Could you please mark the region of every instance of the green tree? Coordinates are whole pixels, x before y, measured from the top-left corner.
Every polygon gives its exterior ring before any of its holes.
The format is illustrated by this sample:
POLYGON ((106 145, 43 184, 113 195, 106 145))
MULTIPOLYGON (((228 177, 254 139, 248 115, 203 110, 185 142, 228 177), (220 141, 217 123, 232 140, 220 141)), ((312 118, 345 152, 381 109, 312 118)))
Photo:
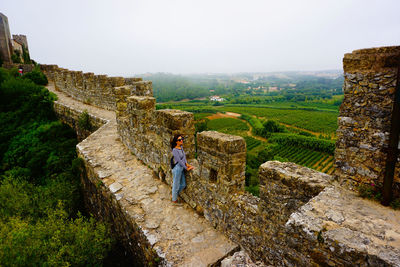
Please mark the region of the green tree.
POLYGON ((105 225, 97 222, 92 218, 85 218, 78 211, 82 210, 80 188, 80 161, 76 159, 75 147, 77 142, 75 133, 71 128, 57 121, 53 108, 54 95, 50 94, 47 89, 34 83, 26 77, 13 76, 15 71, 0 69, 0 146, 0 241, 0 261, 2 266, 89 266, 100 265, 111 245, 112 241, 105 225))
POLYGON ((14 53, 14 54, 11 55, 11 59, 13 63, 18 63, 16 64, 22 63, 20 56, 18 56, 18 55, 14 53))
POLYGON ((25 64, 30 64, 31 62, 30 56, 28 51, 26 47, 23 44, 23 55, 22 53, 23 60, 25 64))
POLYGON ((38 85, 42 85, 44 86, 48 84, 48 81, 46 76, 42 73, 38 67, 35 67, 33 71, 25 73, 23 76, 23 78, 29 79, 33 82, 38 85))

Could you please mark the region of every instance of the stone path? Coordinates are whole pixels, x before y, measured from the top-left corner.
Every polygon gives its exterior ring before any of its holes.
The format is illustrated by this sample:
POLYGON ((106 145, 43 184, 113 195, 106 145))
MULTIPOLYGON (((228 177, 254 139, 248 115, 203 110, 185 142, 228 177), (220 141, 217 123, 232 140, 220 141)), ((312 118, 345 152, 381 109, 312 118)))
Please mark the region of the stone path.
POLYGON ((54 84, 53 82, 48 82, 50 83, 46 86, 48 90, 56 94, 58 98, 58 102, 74 109, 84 111, 82 110, 87 110, 88 113, 97 117, 103 118, 109 121, 114 120, 116 119, 115 114, 115 112, 110 111, 92 106, 92 105, 85 104, 70 97, 66 94, 64 92, 58 91, 55 89, 54 84))
POLYGON ((172 204, 170 199, 171 189, 155 177, 152 171, 135 158, 131 153, 121 142, 118 135, 114 112, 105 110, 84 104, 69 97, 63 93, 54 90, 54 86, 50 85, 48 89, 58 95, 58 101, 77 110, 87 110, 90 114, 107 119, 109 122, 76 146, 79 151, 94 168, 97 173, 104 183, 116 197, 122 209, 128 212, 130 216, 142 230, 159 255, 166 259, 171 266, 207 266, 215 264, 238 249, 238 246, 210 226, 204 218, 199 216, 187 205, 179 206, 172 204))
POLYGON ((286 225, 296 225, 301 226, 306 233, 317 233, 320 231, 322 237, 340 244, 341 250, 350 251, 360 251, 368 253, 368 255, 374 255, 384 260, 392 266, 400 267, 400 211, 394 210, 389 207, 385 207, 376 202, 360 198, 353 192, 336 187, 327 187, 317 196, 291 215, 286 225))

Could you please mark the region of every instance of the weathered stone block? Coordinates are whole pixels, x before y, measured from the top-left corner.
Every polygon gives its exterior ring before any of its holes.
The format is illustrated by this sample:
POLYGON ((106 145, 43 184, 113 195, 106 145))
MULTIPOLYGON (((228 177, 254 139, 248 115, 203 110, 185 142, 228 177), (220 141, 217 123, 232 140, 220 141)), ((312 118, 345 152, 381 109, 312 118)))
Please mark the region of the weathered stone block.
POLYGON ((400 46, 392 46, 390 47, 384 47, 365 49, 356 50, 351 53, 345 55, 343 61, 343 67, 345 72, 360 72, 364 71, 369 72, 374 72, 389 68, 396 68, 400 63, 400 46))
POLYGON ((130 80, 126 83, 129 88, 130 88, 131 92, 132 95, 141 96, 153 96, 152 82, 150 81, 136 81, 130 80))
POLYGON ((189 112, 177 110, 167 109, 163 110, 157 110, 155 114, 155 120, 156 124, 172 130, 183 130, 187 129, 194 130, 194 118, 193 114, 189 112))
POLYGON ((110 77, 109 80, 110 78, 110 82, 112 87, 116 87, 123 86, 125 83, 125 79, 122 77, 110 77))
POLYGON ((277 201, 272 198, 280 197, 282 196, 277 196, 277 192, 284 191, 291 196, 292 199, 296 200, 300 199, 301 201, 296 204, 296 208, 303 204, 316 195, 332 182, 332 177, 326 174, 289 162, 268 161, 260 166, 259 170, 260 188, 260 198, 266 202, 277 201), (276 187, 271 191, 271 185, 276 187), (278 190, 277 186, 281 188, 278 190))
POLYGON ((236 153, 246 152, 246 144, 243 138, 238 136, 230 135, 214 131, 206 131, 198 134, 197 137, 198 145, 199 149, 206 148, 210 148, 223 153, 233 154, 236 153))
POLYGON ((134 77, 136 78, 124 78, 125 84, 128 84, 126 85, 132 84, 139 81, 142 81, 142 78, 134 77))
POLYGON ((128 105, 130 105, 131 109, 141 110, 150 111, 155 110, 155 99, 154 97, 138 96, 131 96, 127 98, 128 105))
POLYGON ((114 93, 116 96, 117 97, 122 97, 120 96, 125 97, 130 96, 132 94, 132 90, 131 86, 125 85, 127 86, 124 86, 114 87, 114 93))

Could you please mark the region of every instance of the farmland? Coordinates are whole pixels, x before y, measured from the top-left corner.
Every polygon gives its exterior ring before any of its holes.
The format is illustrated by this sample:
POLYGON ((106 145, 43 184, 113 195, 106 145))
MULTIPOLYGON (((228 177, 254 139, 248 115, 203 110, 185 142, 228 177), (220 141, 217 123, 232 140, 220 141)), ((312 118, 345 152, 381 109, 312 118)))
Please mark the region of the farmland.
POLYGON ((198 104, 192 105, 179 103, 173 103, 169 104, 163 104, 159 105, 159 108, 171 108, 189 111, 195 113, 196 119, 202 117, 208 117, 204 115, 200 113, 210 113, 210 111, 217 112, 232 112, 254 116, 261 120, 272 119, 284 124, 312 132, 316 134, 320 134, 334 136, 337 128, 337 123, 338 111, 332 110, 327 111, 317 110, 308 110, 292 108, 293 109, 274 107, 276 108, 266 107, 259 107, 239 105, 214 106, 196 105, 198 104))
POLYGON ((277 120, 282 123, 298 127, 307 130, 318 133, 327 134, 334 134, 337 128, 337 121, 338 111, 318 111, 310 110, 292 109, 270 108, 246 107, 242 107, 228 106, 223 108, 221 110, 245 114, 253 115, 260 118, 277 120))
POLYGON ((249 128, 246 123, 240 120, 233 118, 218 118, 220 119, 209 120, 207 124, 207 129, 209 130, 213 130, 221 132, 230 134, 234 134, 242 136, 246 136, 246 132, 250 129, 249 128))

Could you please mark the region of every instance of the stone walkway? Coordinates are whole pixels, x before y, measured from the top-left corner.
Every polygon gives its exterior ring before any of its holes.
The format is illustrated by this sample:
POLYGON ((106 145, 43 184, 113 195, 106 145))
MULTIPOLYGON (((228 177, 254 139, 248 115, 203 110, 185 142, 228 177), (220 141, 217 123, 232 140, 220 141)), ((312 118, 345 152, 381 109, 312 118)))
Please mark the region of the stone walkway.
MULTIPOLYGON (((377 202, 360 198, 356 193, 337 187, 327 187, 317 196, 291 215, 286 225, 296 225, 302 228, 305 233, 316 233, 320 232, 322 237, 326 240, 339 244, 342 250, 352 254, 353 251, 364 252, 372 256, 376 256, 391 264, 391 266, 400 267, 400 211, 387 207, 382 206, 377 202)), ((372 267, 377 264, 370 263, 372 267)), ((335 247, 330 247, 333 252, 335 247)), ((373 258, 371 257, 371 262, 373 262, 373 258)))
POLYGON ((88 105, 86 105, 67 96, 63 93, 54 90, 54 86, 50 85, 48 89, 58 95, 58 102, 78 110, 87 110, 91 114, 110 121, 77 145, 79 151, 93 167, 104 183, 116 197, 122 209, 128 212, 133 221, 141 228, 150 243, 160 256, 166 259, 167 263, 173 266, 191 266, 196 267, 213 265, 239 249, 237 245, 232 242, 209 225, 206 220, 195 213, 188 205, 178 206, 171 203, 171 189, 154 176, 153 172, 134 157, 130 151, 120 142, 115 119, 115 113, 88 105))

